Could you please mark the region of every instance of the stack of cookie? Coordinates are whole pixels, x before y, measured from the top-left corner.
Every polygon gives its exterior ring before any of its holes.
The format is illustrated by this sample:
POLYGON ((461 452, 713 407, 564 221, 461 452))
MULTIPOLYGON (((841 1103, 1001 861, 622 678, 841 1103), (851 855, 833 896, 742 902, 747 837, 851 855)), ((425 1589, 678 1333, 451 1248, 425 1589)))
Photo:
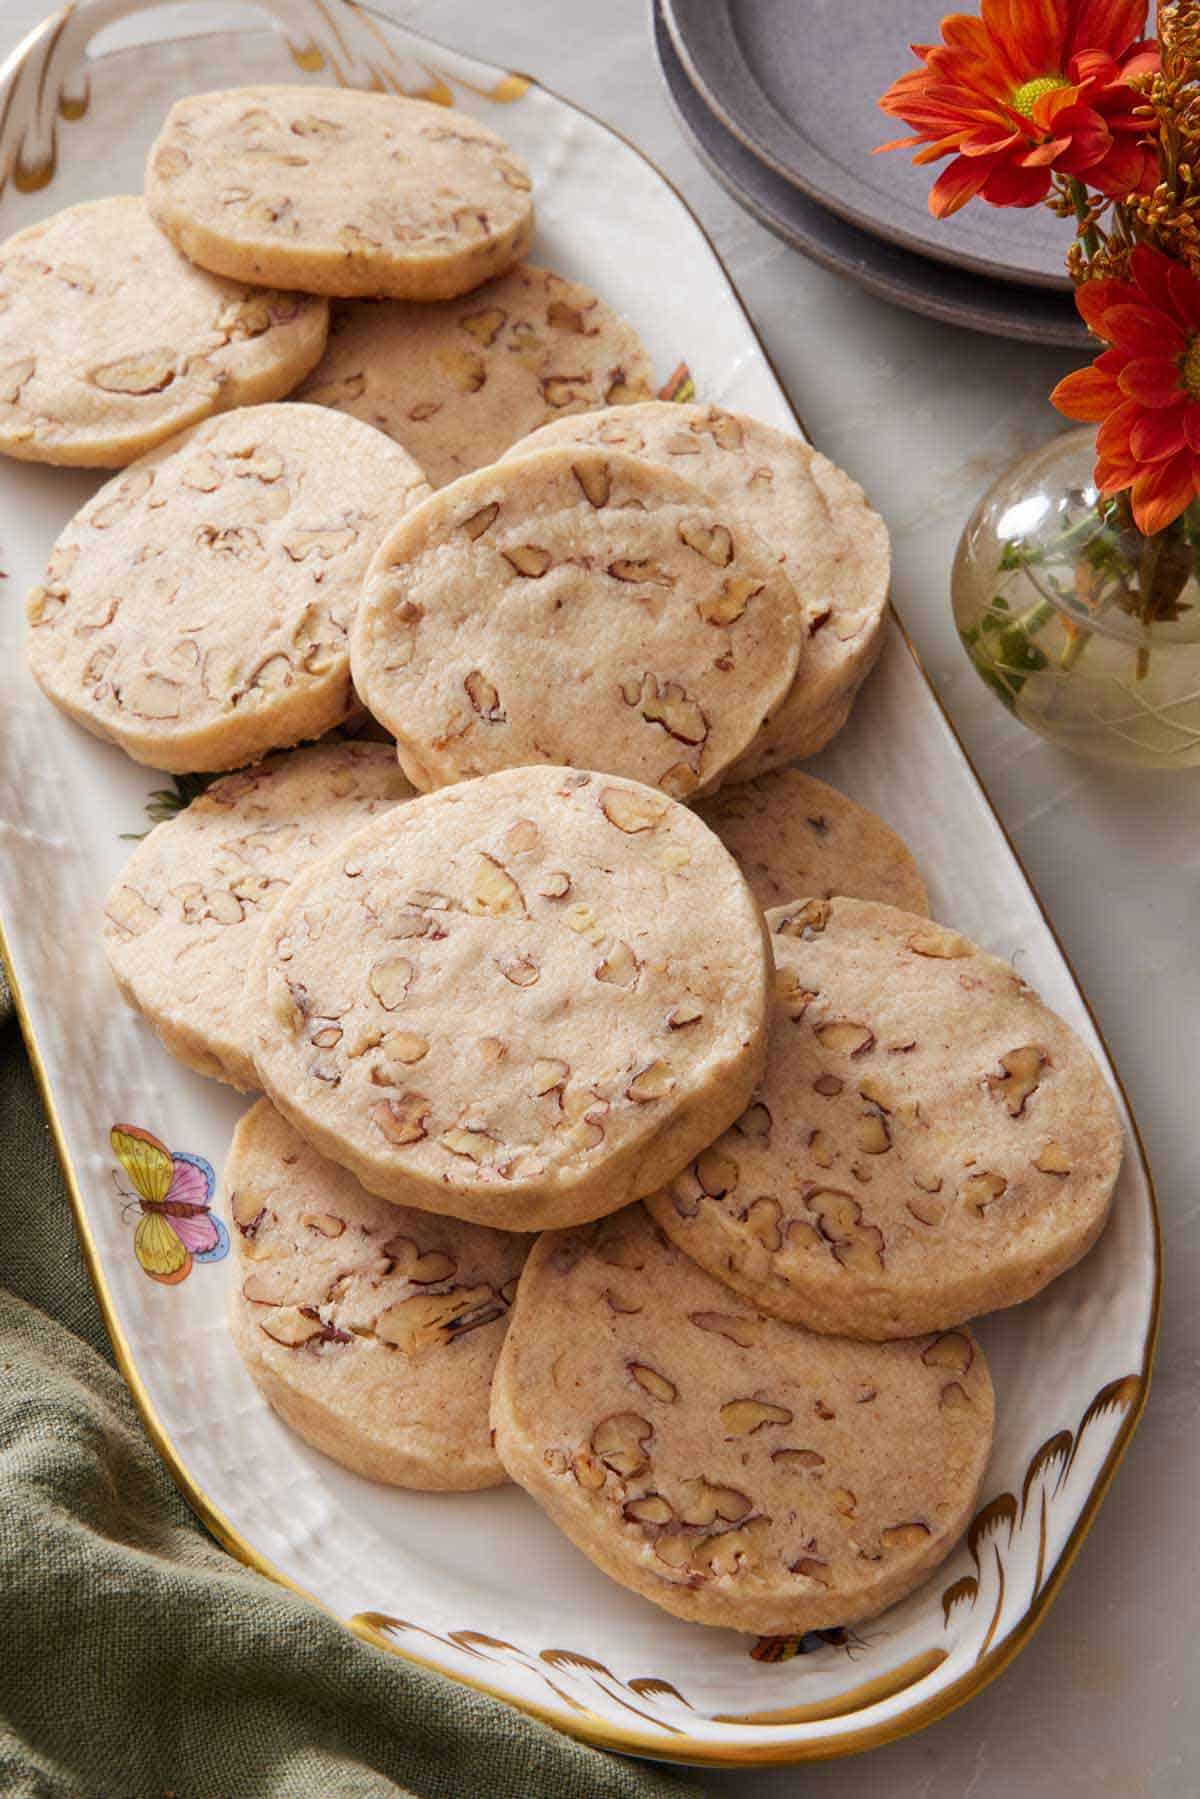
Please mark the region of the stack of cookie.
POLYGON ((839 731, 880 648, 888 577, 887 533, 854 484, 804 443, 714 406, 651 398, 650 364, 633 330, 584 288, 520 260, 532 240, 531 179, 509 147, 473 119, 393 96, 266 87, 190 98, 176 106, 150 156, 145 199, 97 201, 30 229, 0 251, 0 451, 32 459, 123 468, 69 524, 29 605, 31 665, 46 694, 87 729, 155 768, 222 777, 137 847, 105 903, 104 941, 120 988, 184 1063, 261 1098, 240 1122, 223 1178, 240 1263, 233 1336, 271 1405, 307 1440, 364 1475, 400 1486, 470 1489, 514 1478, 608 1575, 682 1617, 771 1635, 855 1621, 908 1593, 952 1547, 971 1515, 993 1437, 993 1388, 969 1318, 1028 1298, 1084 1254, 1104 1224, 1122 1151, 1113 1100, 1088 1052, 1008 968, 934 921, 909 851, 879 820, 794 767, 839 731), (366 708, 384 742, 343 732, 366 708))

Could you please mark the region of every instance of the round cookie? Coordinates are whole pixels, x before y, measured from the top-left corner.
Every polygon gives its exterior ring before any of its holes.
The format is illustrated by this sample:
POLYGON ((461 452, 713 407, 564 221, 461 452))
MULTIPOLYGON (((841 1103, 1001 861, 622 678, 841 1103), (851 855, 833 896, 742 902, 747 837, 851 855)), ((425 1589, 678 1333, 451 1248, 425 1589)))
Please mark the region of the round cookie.
POLYGON ((467 292, 520 259, 533 239, 533 211, 529 173, 504 140, 474 118, 430 102, 361 90, 266 85, 191 95, 175 103, 148 157, 145 191, 152 217, 172 241, 199 266, 238 279, 335 296, 443 300, 467 292))
POLYGON ((738 516, 715 507, 685 479, 632 456, 566 447, 509 460, 461 479, 414 511, 382 544, 370 571, 350 644, 355 685, 367 708, 397 737, 400 760, 413 783, 424 790, 506 767, 560 762, 627 775, 682 798, 713 789, 788 692, 802 650, 800 609, 772 554, 738 516))
POLYGON ((145 1015, 172 1054, 196 1070, 247 1091, 258 1087, 241 996, 251 947, 268 912, 303 868, 326 855, 377 813, 412 795, 389 747, 373 743, 327 743, 289 752, 215 782, 178 815, 156 826, 133 852, 105 902, 103 943, 122 995, 145 1015))
POLYGON ((904 841, 878 817, 826 784, 796 769, 782 769, 749 782, 722 787, 718 794, 696 806, 699 814, 735 856, 757 900, 765 909, 805 897, 829 898, 836 894, 879 901, 922 916, 929 913, 928 894, 916 864, 904 841))
POLYGON ((490 1440, 490 1384, 529 1240, 483 1227, 405 1210, 365 1192, 349 1173, 321 1158, 264 1099, 243 1116, 234 1135, 223 1185, 242 1277, 232 1296, 230 1319, 235 1345, 264 1396, 288 1425, 310 1444, 362 1476, 404 1488, 477 1490, 507 1479, 490 1440))
POLYGON ((79 204, 25 229, 0 246, 0 452, 23 461, 120 468, 175 433, 217 412, 282 398, 305 377, 321 357, 328 329, 328 303, 306 295, 253 289, 194 268, 157 230, 140 198, 125 196, 79 204))
POLYGON ((773 717, 762 737, 739 759, 733 777, 746 780, 790 760, 816 754, 845 724, 858 689, 882 648, 890 575, 890 546, 886 527, 855 482, 807 443, 748 417, 708 405, 649 402, 632 407, 593 413, 547 425, 528 443, 516 446, 513 455, 554 443, 594 444, 638 454, 684 473, 721 505, 736 507, 778 553, 807 614, 808 650, 790 698, 773 717))
POLYGON ((1115 1104, 1098 1065, 1068 1027, 1002 962, 940 925, 871 901, 808 900, 767 914, 777 970, 765 1079, 745 1115, 676 1179, 646 1201, 652 1216, 683 1250, 766 1311, 819 1331, 876 1339, 911 1336, 1028 1299, 1089 1250, 1104 1226, 1123 1152, 1115 1104))
POLYGON ((431 304, 404 302, 352 302, 334 308, 327 352, 298 396, 351 414, 388 433, 416 458, 435 488, 496 460, 508 447, 552 417, 649 397, 652 368, 637 333, 587 288, 525 262, 460 300, 431 304))
POLYGON ((251 958, 246 991, 261 1086, 302 1134, 387 1199, 515 1231, 593 1219, 669 1179, 741 1113, 762 1073, 769 977, 768 951, 761 916, 730 855, 692 812, 640 783, 540 765, 512 770, 416 799, 357 834, 295 884, 276 909, 251 958))
POLYGON ((47 696, 93 734, 116 743, 137 761, 175 772, 224 770, 333 728, 358 705, 350 681, 347 633, 372 554, 398 513, 430 493, 418 467, 400 447, 360 422, 314 406, 283 404, 244 409, 206 421, 152 453, 98 491, 60 534, 42 585, 29 597, 29 648, 32 671, 47 696))
POLYGON ((611 1578, 686 1620, 767 1635, 790 1635, 871 1618, 912 1590, 946 1557, 971 1518, 992 1440, 993 1392, 983 1352, 967 1332, 880 1345, 823 1337, 760 1314, 681 1254, 637 1206, 595 1226, 543 1236, 526 1265, 492 1391, 492 1425, 501 1462, 567 1536, 611 1578))

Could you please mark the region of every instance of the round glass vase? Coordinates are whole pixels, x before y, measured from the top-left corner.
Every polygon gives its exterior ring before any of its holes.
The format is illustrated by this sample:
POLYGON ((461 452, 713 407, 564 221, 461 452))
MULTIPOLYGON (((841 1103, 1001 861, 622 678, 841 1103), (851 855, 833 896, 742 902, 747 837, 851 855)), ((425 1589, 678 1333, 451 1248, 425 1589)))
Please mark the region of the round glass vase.
POLYGON ((1126 496, 1101 497, 1094 486, 1095 432, 1087 427, 1061 436, 1009 469, 979 502, 961 538, 952 575, 953 610, 960 638, 979 675, 1021 722, 1053 743, 1096 759, 1151 769, 1200 765, 1200 504, 1155 537, 1144 537, 1133 524, 1126 496))

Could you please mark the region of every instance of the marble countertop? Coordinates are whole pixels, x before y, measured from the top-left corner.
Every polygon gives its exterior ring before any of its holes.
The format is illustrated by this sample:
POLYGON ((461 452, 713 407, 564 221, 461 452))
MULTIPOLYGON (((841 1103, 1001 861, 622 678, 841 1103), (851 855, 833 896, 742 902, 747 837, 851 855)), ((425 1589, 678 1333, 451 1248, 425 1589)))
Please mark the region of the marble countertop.
MULTIPOLYGON (((1008 463, 1061 428, 1045 395, 1079 358, 959 331, 900 312, 788 250, 740 210, 698 164, 670 113, 653 52, 648 0, 525 0, 503 7, 490 0, 391 0, 395 16, 463 50, 530 73, 623 131, 679 186, 715 242, 814 441, 861 480, 893 531, 896 606, 1062 938, 1127 1086, 1156 1174, 1166 1246, 1165 1312, 1153 1392, 1138 1434, 1048 1621, 1010 1669, 962 1710, 914 1738, 852 1761, 761 1773, 696 1775, 697 1790, 718 1799, 888 1795, 888 1799, 1092 1799, 1096 1794, 1191 1799, 1200 1788, 1200 1709, 1194 1700, 1200 1608, 1200 1563, 1193 1540, 1195 1483, 1200 1472, 1200 1358, 1191 1291, 1200 1288, 1200 1147, 1183 1132, 1200 1004, 1200 959, 1189 928, 1200 923, 1200 773, 1142 774, 1104 769, 1059 752, 1023 730, 986 692, 961 652, 950 615, 947 578, 957 537, 976 497, 1008 463)), ((2 0, 0 57, 47 12, 47 0, 2 0)), ((226 4, 170 8, 171 29, 190 13, 200 27, 237 13, 226 4)))

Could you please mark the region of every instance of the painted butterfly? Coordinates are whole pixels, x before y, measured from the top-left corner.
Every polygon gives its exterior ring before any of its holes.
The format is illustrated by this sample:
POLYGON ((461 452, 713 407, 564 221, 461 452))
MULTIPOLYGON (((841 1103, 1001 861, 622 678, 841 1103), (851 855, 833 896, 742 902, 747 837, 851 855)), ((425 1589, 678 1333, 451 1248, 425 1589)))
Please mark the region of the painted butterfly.
POLYGON ((219 1261, 229 1252, 229 1237, 224 1225, 210 1210, 215 1188, 215 1174, 207 1159, 184 1152, 171 1152, 156 1136, 134 1125, 116 1124, 110 1131, 111 1146, 136 1190, 132 1198, 142 1212, 134 1236, 134 1250, 141 1267, 149 1277, 164 1284, 178 1284, 190 1273, 193 1263, 219 1261))
POLYGON ((855 1659, 855 1652, 867 1646, 866 1641, 844 1626, 809 1631, 799 1635, 787 1637, 760 1637, 749 1652, 752 1659, 764 1663, 786 1662, 798 1655, 808 1655, 830 1646, 844 1649, 851 1660, 855 1659))

